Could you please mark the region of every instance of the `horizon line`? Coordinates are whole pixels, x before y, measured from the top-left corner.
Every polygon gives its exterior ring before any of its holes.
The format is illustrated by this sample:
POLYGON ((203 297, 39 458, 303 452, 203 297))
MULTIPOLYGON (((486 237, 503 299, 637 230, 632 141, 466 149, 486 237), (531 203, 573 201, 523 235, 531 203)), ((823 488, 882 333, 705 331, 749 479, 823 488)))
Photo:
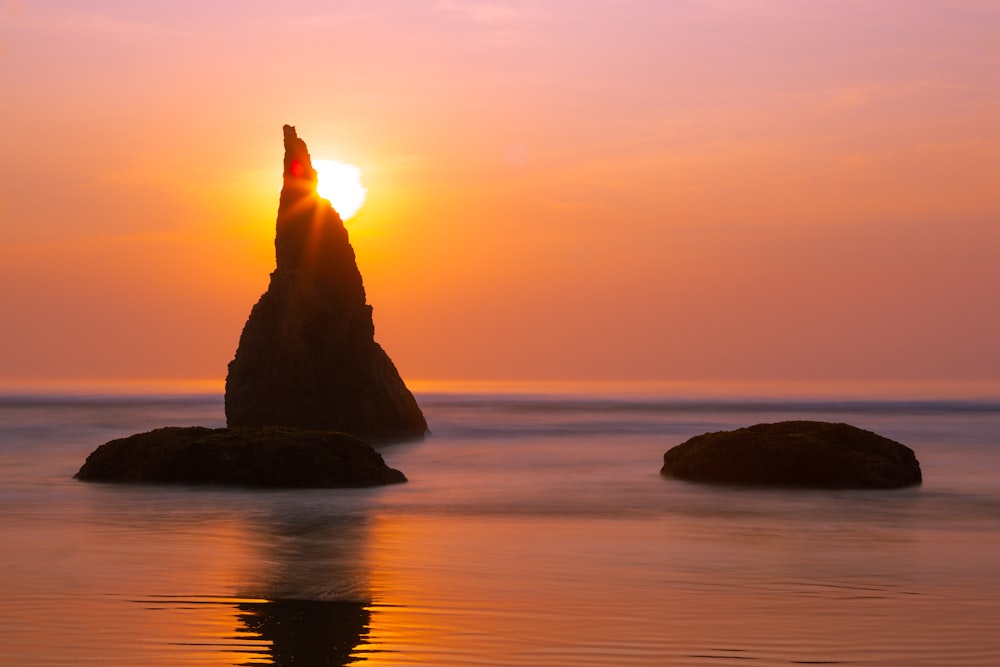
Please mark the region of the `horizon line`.
MULTIPOLYGON (((656 396, 674 398, 823 398, 863 400, 867 398, 890 399, 948 398, 955 399, 1000 399, 1000 380, 909 379, 632 379, 414 379, 406 380, 407 387, 415 394, 599 394, 625 396, 656 396)), ((18 379, 0 379, 0 396, 49 394, 82 395, 205 394, 224 395, 225 381, 221 379, 137 378, 22 378, 18 379)))

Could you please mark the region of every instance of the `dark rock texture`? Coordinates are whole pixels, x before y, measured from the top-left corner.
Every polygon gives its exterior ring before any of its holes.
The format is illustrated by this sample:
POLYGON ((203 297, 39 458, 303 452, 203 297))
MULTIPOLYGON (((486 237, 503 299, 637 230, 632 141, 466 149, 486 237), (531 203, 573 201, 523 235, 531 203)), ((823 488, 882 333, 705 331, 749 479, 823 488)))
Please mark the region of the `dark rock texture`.
POLYGON ((315 195, 316 177, 305 142, 298 138, 294 128, 286 125, 284 129, 284 175, 276 226, 276 270, 271 274, 269 287, 252 310, 241 335, 236 355, 229 365, 226 383, 225 410, 229 427, 275 425, 339 431, 366 438, 401 438, 425 435, 428 426, 421 411, 389 357, 375 341, 372 316, 348 234, 340 218, 328 201, 315 195))
POLYGON ((812 421, 788 421, 753 426, 732 431, 708 433, 694 437, 666 452, 661 474, 691 481, 736 484, 816 488, 895 488, 921 484, 922 477, 919 463, 913 451, 904 445, 871 432, 847 424, 812 421))
POLYGON ((110 441, 92 452, 75 477, 81 480, 96 481, 234 485, 294 488, 317 487, 362 487, 405 482, 404 474, 387 466, 380 455, 367 444, 341 433, 272 427, 246 428, 167 427, 110 441))

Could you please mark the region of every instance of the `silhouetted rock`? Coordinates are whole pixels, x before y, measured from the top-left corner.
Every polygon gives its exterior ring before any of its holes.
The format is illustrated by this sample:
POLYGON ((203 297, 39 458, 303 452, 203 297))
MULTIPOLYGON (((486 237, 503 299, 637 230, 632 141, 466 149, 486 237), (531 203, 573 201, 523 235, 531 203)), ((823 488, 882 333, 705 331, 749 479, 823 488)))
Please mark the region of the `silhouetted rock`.
POLYGON ((788 421, 753 426, 732 431, 708 433, 694 437, 666 452, 661 474, 691 481, 738 484, 822 488, 894 488, 921 484, 922 478, 919 463, 913 451, 904 445, 871 432, 847 424, 812 421, 788 421))
POLYGON ((367 444, 343 433, 274 427, 243 428, 167 427, 110 441, 92 452, 76 476, 79 480, 96 481, 239 485, 269 487, 362 487, 405 482, 404 474, 387 466, 380 455, 367 444))
POLYGON ((251 311, 242 333, 235 357, 229 365, 224 404, 229 427, 274 425, 340 431, 367 438, 392 438, 422 436, 428 427, 419 407, 386 353, 375 341, 372 314, 345 226, 328 201, 315 195, 316 175, 305 143, 297 137, 294 127, 284 126, 284 175, 276 226, 276 269, 271 275, 269 287, 251 311))
POLYGON ((345 601, 278 600, 262 602, 245 602, 238 605, 238 617, 247 630, 258 635, 270 645, 266 655, 255 655, 242 666, 269 664, 279 667, 293 667, 299 665, 310 667, 341 667, 358 662, 353 654, 356 647, 365 642, 370 622, 370 613, 367 603, 345 601))

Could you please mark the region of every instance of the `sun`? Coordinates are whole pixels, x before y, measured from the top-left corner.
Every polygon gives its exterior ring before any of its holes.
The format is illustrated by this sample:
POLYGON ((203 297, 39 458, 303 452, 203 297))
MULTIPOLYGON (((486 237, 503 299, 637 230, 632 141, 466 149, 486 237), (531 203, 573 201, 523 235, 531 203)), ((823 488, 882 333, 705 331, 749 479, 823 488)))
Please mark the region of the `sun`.
POLYGON ((327 199, 344 221, 353 217, 365 202, 367 191, 361 181, 361 169, 353 165, 333 160, 318 159, 311 162, 317 174, 317 194, 321 197, 327 199))

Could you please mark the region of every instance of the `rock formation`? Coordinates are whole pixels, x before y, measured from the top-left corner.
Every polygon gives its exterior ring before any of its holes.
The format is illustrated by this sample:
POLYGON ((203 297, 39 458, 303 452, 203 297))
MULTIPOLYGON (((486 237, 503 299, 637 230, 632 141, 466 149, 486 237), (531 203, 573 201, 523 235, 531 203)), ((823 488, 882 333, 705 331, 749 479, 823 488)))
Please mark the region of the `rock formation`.
POLYGON ((225 406, 228 428, 168 427, 111 441, 93 451, 75 477, 88 481, 227 484, 273 487, 353 487, 405 482, 404 474, 387 466, 375 449, 351 436, 389 439, 424 435, 427 421, 387 355, 375 341, 372 315, 344 224, 329 203, 316 195, 316 177, 307 148, 290 126, 285 126, 284 182, 280 197, 275 243, 277 263, 268 288, 252 310, 227 376, 225 406))
POLYGON ((288 124, 284 128, 284 177, 276 223, 276 270, 271 274, 269 287, 252 310, 242 332, 235 358, 230 362, 226 381, 225 412, 229 427, 274 425, 346 432, 363 438, 397 438, 421 436, 428 430, 423 414, 389 357, 375 341, 372 316, 348 234, 336 210, 316 193, 316 177, 306 145, 288 124))
POLYGON ((691 481, 737 484, 821 488, 896 488, 920 484, 922 480, 920 465, 913 451, 904 445, 871 432, 847 424, 810 421, 787 421, 770 424, 762 424, 730 431, 707 433, 692 438, 666 452, 661 474, 691 481))
POLYGON ((126 482, 239 485, 263 487, 362 487, 405 482, 404 474, 387 466, 381 456, 367 444, 343 433, 274 427, 219 429, 200 427, 166 427, 107 442, 91 453, 76 476, 79 480, 126 482))

